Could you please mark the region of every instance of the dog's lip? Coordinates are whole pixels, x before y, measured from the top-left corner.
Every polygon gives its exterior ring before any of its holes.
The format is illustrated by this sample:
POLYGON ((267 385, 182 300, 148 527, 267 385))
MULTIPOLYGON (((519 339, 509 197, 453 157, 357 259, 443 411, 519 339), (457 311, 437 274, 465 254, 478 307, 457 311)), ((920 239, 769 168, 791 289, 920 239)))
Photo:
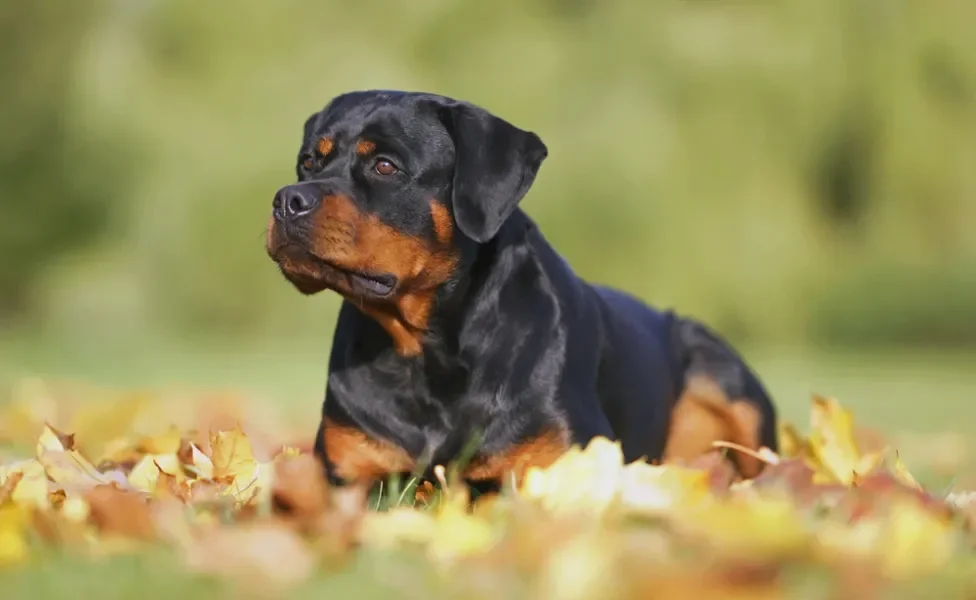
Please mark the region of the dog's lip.
POLYGON ((279 263, 286 254, 301 255, 301 260, 311 260, 345 279, 346 288, 351 292, 378 298, 384 298, 393 294, 399 281, 394 274, 363 271, 344 267, 334 262, 308 253, 301 245, 286 241, 270 251, 271 257, 279 263))
POLYGON ((397 277, 389 273, 379 273, 356 270, 347 268, 327 260, 316 258, 318 262, 330 268, 346 277, 347 283, 352 290, 358 292, 365 292, 369 295, 382 298, 391 295, 397 286, 398 281, 397 277))

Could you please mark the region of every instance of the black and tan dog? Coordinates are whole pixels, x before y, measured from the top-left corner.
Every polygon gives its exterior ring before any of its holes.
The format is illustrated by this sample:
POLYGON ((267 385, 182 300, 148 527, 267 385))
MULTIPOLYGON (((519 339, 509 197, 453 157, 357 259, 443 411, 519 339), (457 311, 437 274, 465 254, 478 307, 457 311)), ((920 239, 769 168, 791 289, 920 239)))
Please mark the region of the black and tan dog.
MULTIPOLYGON (((625 293, 582 281, 519 207, 549 151, 539 137, 471 104, 432 94, 368 90, 340 95, 306 122, 297 165, 297 181, 275 194, 266 249, 287 279, 305 295, 331 288, 343 297, 331 351, 325 403, 315 447, 333 481, 370 480, 428 465, 450 464, 475 435, 481 442, 462 475, 477 487, 490 487, 530 466, 546 466, 573 443, 584 445, 596 435, 619 440, 627 460, 689 460, 709 450, 715 439, 752 447, 776 447, 776 412, 760 382, 728 344, 698 322, 649 307, 625 293)), ((738 468, 747 477, 759 472, 762 463, 745 455, 736 456, 738 468)))

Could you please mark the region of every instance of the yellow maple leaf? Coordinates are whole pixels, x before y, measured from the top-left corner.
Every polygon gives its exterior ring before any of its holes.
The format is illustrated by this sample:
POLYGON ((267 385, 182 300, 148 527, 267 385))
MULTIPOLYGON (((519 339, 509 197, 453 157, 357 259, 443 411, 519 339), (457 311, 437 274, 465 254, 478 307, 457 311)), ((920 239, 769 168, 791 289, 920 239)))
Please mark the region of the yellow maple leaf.
POLYGON ((612 442, 606 438, 596 437, 582 450, 575 446, 563 454, 547 468, 533 467, 528 469, 518 492, 521 497, 537 501, 548 510, 555 512, 576 511, 604 511, 618 498, 620 482, 624 469, 623 454, 619 442, 612 442))
POLYGON ((779 456, 790 458, 794 458, 806 455, 806 441, 796 428, 795 426, 789 423, 781 422, 778 426, 779 456))
POLYGON ((639 460, 624 467, 620 490, 622 505, 627 508, 645 513, 663 513, 680 506, 686 506, 703 501, 710 497, 708 474, 703 470, 687 468, 671 465, 652 465, 639 460))
POLYGON ((491 525, 486 519, 469 513, 455 502, 449 502, 436 514, 434 535, 428 546, 428 552, 431 558, 441 563, 449 563, 458 558, 487 551, 495 544, 497 537, 491 525))
POLYGON ((179 429, 175 426, 171 426, 161 434, 142 437, 136 446, 142 452, 149 454, 175 454, 180 450, 182 439, 182 435, 179 429))
POLYGON ((888 575, 894 578, 912 578, 932 573, 945 566, 949 561, 957 544, 957 535, 946 518, 930 510, 927 510, 914 500, 899 498, 892 505, 881 546, 883 565, 888 575))
POLYGON ((377 548, 390 548, 415 545, 425 548, 431 558, 441 564, 448 564, 459 558, 483 552, 491 548, 498 538, 487 519, 469 513, 454 502, 446 502, 439 511, 421 511, 407 507, 399 507, 383 512, 368 513, 363 520, 359 534, 360 541, 369 546, 377 548))
POLYGON ((0 567, 16 564, 26 559, 29 553, 29 548, 26 533, 26 529, 29 522, 29 513, 27 509, 15 504, 7 504, 0 507, 0 567))
POLYGON ((619 569, 619 545, 615 544, 611 532, 605 528, 588 528, 575 535, 567 542, 556 547, 547 555, 538 585, 539 597, 566 600, 587 600, 601 598, 626 597, 620 588, 621 584, 619 569))
POLYGON ((286 591, 314 574, 317 563, 316 556, 298 533, 275 522, 254 522, 241 527, 227 528, 209 528, 196 535, 176 538, 177 544, 180 549, 184 563, 191 571, 225 577, 240 584, 245 590, 258 597, 276 597, 287 596, 286 591))
POLYGON ((423 545, 429 542, 435 536, 436 526, 432 513, 401 506, 382 512, 368 512, 360 527, 359 538, 365 545, 376 548, 388 549, 403 545, 423 545))
POLYGON ((109 483, 110 478, 101 473, 83 456, 76 449, 66 451, 46 451, 38 456, 38 460, 43 467, 48 477, 61 489, 65 490, 68 494, 84 492, 100 484, 109 483))
POLYGON ((50 451, 59 452, 73 449, 74 445, 74 436, 58 431, 46 422, 42 431, 38 438, 36 446, 36 455, 39 456, 45 452, 50 451))
POLYGON ((0 419, 0 438, 14 443, 27 445, 36 440, 34 438, 45 422, 55 419, 58 412, 56 403, 45 382, 39 378, 32 377, 19 380, 13 387, 11 401, 4 405, 0 419))
POLYGON ((895 477, 906 485, 921 490, 922 488, 918 481, 915 479, 901 459, 899 454, 896 453, 893 460, 893 466, 892 470, 895 477))
POLYGON ((876 469, 883 461, 885 452, 862 454, 856 441, 852 414, 840 405, 836 399, 814 396, 811 414, 812 429, 807 446, 810 457, 815 464, 819 481, 834 481, 851 486, 860 477, 876 469))
POLYGON ((73 496, 66 498, 60 509, 60 514, 69 521, 75 523, 85 523, 90 515, 90 507, 87 501, 81 496, 73 496))
POLYGON ((5 468, 0 468, 0 487, 8 483, 13 483, 9 499, 15 503, 40 509, 45 509, 50 506, 48 478, 43 466, 35 458, 10 465, 5 468), (11 478, 18 478, 12 482, 11 478))
POLYGON ((198 479, 210 480, 214 478, 214 466, 212 460, 198 447, 193 442, 189 442, 182 446, 179 452, 179 457, 186 470, 198 479))
POLYGON ((148 493, 153 492, 156 488, 161 472, 176 478, 182 477, 181 464, 176 454, 148 454, 142 457, 129 474, 127 479, 130 485, 137 490, 148 493))
POLYGON ((238 424, 234 429, 214 432, 210 434, 211 460, 213 467, 213 479, 227 483, 234 483, 243 488, 255 479, 258 463, 253 454, 253 449, 247 437, 238 424))
POLYGON ((714 498, 710 501, 676 508, 671 514, 677 529, 704 540, 732 556, 748 555, 753 558, 788 555, 802 550, 811 538, 794 503, 786 498, 752 494, 722 499, 714 498))
POLYGON ((148 396, 140 394, 121 394, 109 402, 101 402, 86 404, 82 410, 77 411, 70 423, 70 428, 76 435, 80 450, 84 450, 87 456, 96 457, 103 456, 107 447, 116 440, 129 437, 134 428, 135 423, 150 401, 148 396))
POLYGON ((299 456, 302 454, 300 449, 295 447, 287 446, 283 446, 279 452, 275 455, 274 460, 282 460, 290 458, 299 456))
POLYGON ((271 500, 274 473, 273 464, 261 464, 255 459, 250 442, 238 424, 234 429, 211 433, 210 439, 211 453, 211 460, 213 467, 213 480, 224 485, 239 503, 248 504, 252 503, 263 506, 267 505, 271 500))
POLYGON ((831 520, 826 520, 818 525, 814 533, 815 541, 813 551, 816 557, 829 564, 841 560, 870 560, 876 557, 879 548, 883 541, 883 527, 880 520, 864 518, 852 523, 847 521, 831 520))

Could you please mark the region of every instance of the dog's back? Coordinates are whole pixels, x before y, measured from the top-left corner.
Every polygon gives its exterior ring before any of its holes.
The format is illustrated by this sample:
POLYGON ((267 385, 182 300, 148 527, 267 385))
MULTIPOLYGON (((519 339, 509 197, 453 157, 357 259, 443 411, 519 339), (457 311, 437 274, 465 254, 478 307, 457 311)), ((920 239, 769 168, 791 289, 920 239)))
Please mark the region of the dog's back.
MULTIPOLYGON (((730 343, 699 321, 668 310, 659 310, 623 290, 586 281, 574 274, 571 268, 536 229, 532 245, 556 286, 564 288, 559 297, 575 299, 566 318, 577 320, 575 330, 585 329, 593 332, 577 343, 597 345, 596 392, 614 437, 620 441, 627 461, 644 457, 655 459, 690 456, 707 449, 713 435, 754 448, 761 446, 776 449, 776 413, 769 395, 756 375, 730 343), (667 446, 668 439, 681 439, 686 446, 667 446)), ((568 354, 589 353, 587 349, 570 347, 568 354)), ((567 378, 574 380, 576 374, 569 371, 567 378)))

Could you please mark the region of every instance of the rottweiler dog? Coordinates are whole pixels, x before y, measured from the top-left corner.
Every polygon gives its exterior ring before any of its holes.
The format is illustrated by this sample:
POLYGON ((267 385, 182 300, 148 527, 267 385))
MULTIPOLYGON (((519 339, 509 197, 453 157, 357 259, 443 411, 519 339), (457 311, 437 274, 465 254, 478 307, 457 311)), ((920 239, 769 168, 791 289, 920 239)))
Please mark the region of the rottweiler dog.
MULTIPOLYGON (((689 461, 711 450, 713 441, 724 440, 752 449, 776 446, 776 410, 758 378, 728 343, 700 322, 668 310, 656 310, 629 294, 582 280, 553 248, 520 205, 549 151, 539 136, 470 103, 428 93, 375 90, 343 93, 306 121, 297 163, 297 181, 280 189, 273 198, 266 249, 286 279, 304 295, 332 289, 343 297, 332 343, 325 397, 314 449, 332 483, 373 482, 393 474, 428 473, 433 465, 452 465, 466 448, 476 448, 460 473, 478 491, 521 477, 529 466, 547 466, 574 443, 584 447, 596 435, 619 441, 627 461, 689 461)), ((747 453, 729 454, 742 476, 756 476, 763 463, 747 453)))

